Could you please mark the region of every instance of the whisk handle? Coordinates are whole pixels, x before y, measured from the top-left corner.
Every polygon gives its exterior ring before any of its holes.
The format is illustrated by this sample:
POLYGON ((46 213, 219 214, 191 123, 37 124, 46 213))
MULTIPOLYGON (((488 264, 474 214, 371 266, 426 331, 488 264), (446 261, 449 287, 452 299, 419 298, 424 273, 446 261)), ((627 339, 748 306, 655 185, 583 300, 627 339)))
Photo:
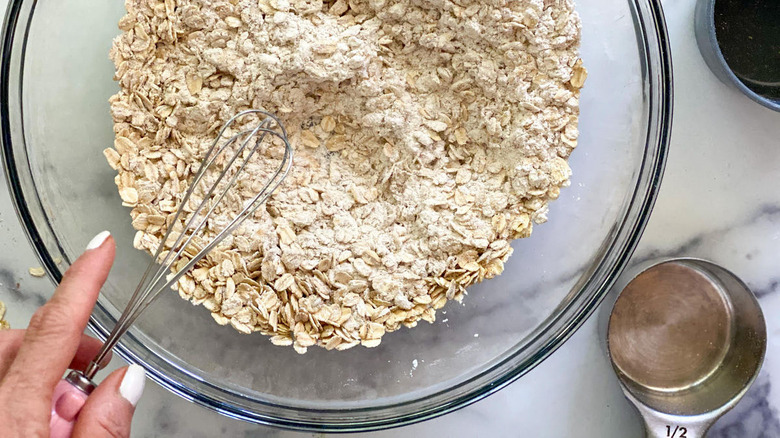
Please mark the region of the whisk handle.
POLYGON ((96 388, 95 384, 82 373, 78 371, 71 371, 64 379, 59 382, 55 388, 52 399, 51 417, 50 424, 50 438, 70 438, 78 415, 90 394, 96 388))

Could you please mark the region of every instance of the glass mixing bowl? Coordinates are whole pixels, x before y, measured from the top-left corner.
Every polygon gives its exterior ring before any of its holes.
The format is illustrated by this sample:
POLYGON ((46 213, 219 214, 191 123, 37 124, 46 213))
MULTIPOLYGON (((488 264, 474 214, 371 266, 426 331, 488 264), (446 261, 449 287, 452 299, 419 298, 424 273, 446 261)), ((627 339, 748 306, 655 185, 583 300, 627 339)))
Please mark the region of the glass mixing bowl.
MULTIPOLYGON (((536 227, 531 238, 514 242, 515 251, 501 276, 470 288, 463 306, 451 302, 439 312, 437 322, 388 334, 378 348, 330 352, 315 348, 301 357, 290 348, 274 347, 264 335, 240 335, 231 328, 217 326, 203 307, 194 308, 173 292, 162 295, 115 349, 124 359, 144 365, 151 378, 178 395, 235 418, 297 429, 351 431, 397 426, 447 413, 491 394, 529 371, 565 341, 592 312, 629 259, 648 217, 659 186, 669 140, 672 99, 670 52, 659 0, 579 0, 578 9, 583 21, 582 57, 590 73, 581 97, 580 145, 571 158, 573 182, 551 206, 549 222, 536 227)), ((117 260, 91 319, 90 328, 104 337, 124 306, 149 256, 132 248, 133 229, 113 183, 114 171, 106 164, 101 151, 114 143, 107 100, 117 89, 108 52, 124 7, 120 1, 68 0, 49 1, 11 0, 3 32, 0 101, 4 158, 8 180, 21 220, 49 275, 56 281, 94 235, 105 228, 111 230, 118 244, 117 260)))

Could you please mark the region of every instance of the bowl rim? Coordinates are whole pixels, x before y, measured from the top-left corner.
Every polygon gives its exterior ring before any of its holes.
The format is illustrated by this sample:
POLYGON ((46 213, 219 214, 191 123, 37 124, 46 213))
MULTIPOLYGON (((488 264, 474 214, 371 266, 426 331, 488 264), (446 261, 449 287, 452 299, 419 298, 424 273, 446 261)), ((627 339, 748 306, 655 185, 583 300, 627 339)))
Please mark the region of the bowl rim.
MULTIPOLYGON (((544 360, 570 337, 595 310, 626 266, 642 234, 659 191, 668 152, 672 121, 673 91, 671 52, 666 25, 660 0, 627 0, 632 8, 639 46, 646 58, 656 58, 657 66, 649 63, 642 72, 648 83, 645 93, 650 95, 642 168, 648 171, 639 175, 625 214, 610 243, 610 252, 615 251, 606 273, 593 288, 593 293, 581 302, 572 299, 536 328, 526 339, 525 347, 507 353, 485 369, 452 387, 404 402, 367 408, 325 410, 287 407, 268 402, 264 405, 288 410, 285 414, 305 412, 319 416, 315 419, 292 415, 271 415, 250 411, 198 390, 169 375, 151 365, 135 351, 122 342, 115 347, 116 352, 125 360, 143 365, 152 380, 183 398, 232 418, 289 429, 306 431, 349 432, 379 430, 411 424, 437 417, 477 402, 512 383, 544 360), (394 409, 400 405, 417 407, 414 411, 379 417, 367 415, 394 409), (511 360, 531 347, 535 347, 535 353, 521 363, 513 364, 511 360), (435 398, 475 381, 479 383, 444 400, 435 398), (644 6, 643 12, 636 12, 644 6)), ((23 65, 28 32, 37 0, 9 0, 2 30, 0 52, 0 144, 7 183, 18 217, 33 248, 52 280, 58 284, 62 276, 36 224, 27 202, 40 202, 37 196, 29 200, 22 185, 12 140, 11 113, 10 105, 12 68, 17 64, 23 65), (23 37, 20 61, 14 62, 15 38, 23 37), (22 8, 29 5, 27 24, 22 21, 22 8)), ((96 312, 109 313, 98 301, 88 327, 103 341, 110 330, 95 316, 96 312)), ((200 387, 211 385, 172 363, 167 363, 200 387)), ((606 256, 593 271, 600 270, 606 263, 606 256)), ((23 74, 19 73, 20 84, 18 91, 21 95, 23 74)), ((18 161, 24 165, 28 164, 24 155, 18 161)))

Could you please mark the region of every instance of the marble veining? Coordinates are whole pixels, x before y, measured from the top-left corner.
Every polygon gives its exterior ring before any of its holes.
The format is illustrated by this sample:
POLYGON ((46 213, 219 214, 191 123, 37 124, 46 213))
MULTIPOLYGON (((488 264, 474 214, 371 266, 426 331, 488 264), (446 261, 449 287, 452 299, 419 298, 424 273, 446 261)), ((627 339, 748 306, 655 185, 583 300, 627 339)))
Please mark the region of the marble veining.
POLYGON ((776 437, 780 436, 780 421, 777 414, 777 409, 770 404, 768 397, 772 387, 772 382, 767 373, 758 379, 742 401, 726 416, 719 421, 712 429, 710 434, 710 438, 738 438, 751 436, 765 438, 776 437))

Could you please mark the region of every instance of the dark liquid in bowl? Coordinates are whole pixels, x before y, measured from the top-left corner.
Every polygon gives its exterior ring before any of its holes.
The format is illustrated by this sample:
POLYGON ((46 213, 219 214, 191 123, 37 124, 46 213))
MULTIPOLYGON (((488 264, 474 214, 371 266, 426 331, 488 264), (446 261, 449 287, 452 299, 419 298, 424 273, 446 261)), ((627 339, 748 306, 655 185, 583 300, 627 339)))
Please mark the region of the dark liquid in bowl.
POLYGON ((716 0, 714 7, 714 19, 717 39, 726 62, 735 74, 745 85, 756 93, 771 99, 780 99, 780 0, 716 0))

